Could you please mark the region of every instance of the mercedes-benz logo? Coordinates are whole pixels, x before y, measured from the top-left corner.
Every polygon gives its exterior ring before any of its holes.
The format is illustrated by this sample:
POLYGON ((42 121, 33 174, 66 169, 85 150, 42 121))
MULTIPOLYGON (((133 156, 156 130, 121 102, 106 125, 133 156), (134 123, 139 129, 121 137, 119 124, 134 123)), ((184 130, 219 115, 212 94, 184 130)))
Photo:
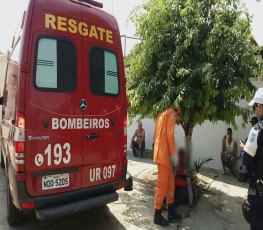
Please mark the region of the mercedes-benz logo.
POLYGON ((87 101, 85 99, 81 99, 80 102, 80 109, 83 111, 87 109, 87 101))

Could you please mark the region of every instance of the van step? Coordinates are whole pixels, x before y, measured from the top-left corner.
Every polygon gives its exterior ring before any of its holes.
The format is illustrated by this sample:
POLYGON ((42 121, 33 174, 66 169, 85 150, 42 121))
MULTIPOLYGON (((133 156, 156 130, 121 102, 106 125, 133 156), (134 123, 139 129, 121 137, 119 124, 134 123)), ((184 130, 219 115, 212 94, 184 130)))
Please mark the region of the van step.
POLYGON ((72 203, 58 206, 49 208, 37 209, 35 210, 37 219, 41 220, 45 220, 52 219, 60 217, 67 215, 70 215, 75 213, 93 208, 99 206, 112 202, 117 201, 118 199, 118 194, 115 192, 103 195, 97 197, 79 201, 72 203))

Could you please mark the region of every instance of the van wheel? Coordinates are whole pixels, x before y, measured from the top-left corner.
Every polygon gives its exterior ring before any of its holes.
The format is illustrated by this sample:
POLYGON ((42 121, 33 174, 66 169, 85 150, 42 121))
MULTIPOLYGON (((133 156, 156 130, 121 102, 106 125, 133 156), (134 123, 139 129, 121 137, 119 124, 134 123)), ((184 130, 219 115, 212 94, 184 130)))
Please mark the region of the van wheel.
POLYGON ((1 161, 0 167, 3 169, 5 168, 5 165, 2 152, 1 151, 0 149, 1 161))
POLYGON ((12 225, 16 225, 22 222, 23 212, 16 208, 12 201, 12 199, 9 184, 7 184, 7 219, 9 224, 12 225))

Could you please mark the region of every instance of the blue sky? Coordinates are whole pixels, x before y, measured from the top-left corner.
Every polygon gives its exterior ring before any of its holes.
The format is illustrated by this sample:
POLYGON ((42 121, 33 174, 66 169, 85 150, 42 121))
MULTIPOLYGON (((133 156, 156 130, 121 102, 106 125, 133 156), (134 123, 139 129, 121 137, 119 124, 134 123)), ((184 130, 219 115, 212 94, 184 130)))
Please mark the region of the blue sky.
MULTIPOLYGON (((6 52, 10 46, 14 32, 23 14, 23 12, 26 8, 29 0, 9 0, 7 1, 2 1, 0 9, 0 51, 6 52)), ((145 0, 100 0, 104 5, 104 9, 115 16, 119 24, 120 29, 121 33, 129 36, 133 36, 135 32, 135 29, 132 23, 127 21, 129 13, 138 5, 145 0)), ((254 15, 252 24, 253 34, 255 38, 259 45, 263 45, 263 28, 262 24, 263 20, 263 1, 257 4, 256 0, 246 0, 246 4, 248 8, 250 14, 254 15)), ((128 39, 127 44, 127 53, 131 49, 134 44, 134 41, 128 39)))

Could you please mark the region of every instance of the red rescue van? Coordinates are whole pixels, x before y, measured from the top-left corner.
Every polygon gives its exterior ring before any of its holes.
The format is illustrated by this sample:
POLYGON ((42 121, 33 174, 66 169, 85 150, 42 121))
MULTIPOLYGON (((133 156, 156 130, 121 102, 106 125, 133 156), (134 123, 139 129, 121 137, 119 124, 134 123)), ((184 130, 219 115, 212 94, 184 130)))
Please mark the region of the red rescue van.
POLYGON ((34 209, 38 219, 44 220, 70 214, 118 200, 117 190, 124 187, 127 169, 127 157, 126 153, 127 141, 127 113, 126 84, 120 36, 118 26, 115 18, 102 10, 100 3, 90 0, 30 0, 22 25, 23 31, 20 37, 13 41, 13 49, 8 60, 3 97, 3 116, 1 134, 1 166, 6 168, 8 195, 8 220, 10 224, 18 224, 22 219, 23 210, 34 209), (20 43, 19 62, 11 61, 13 53, 20 43))

